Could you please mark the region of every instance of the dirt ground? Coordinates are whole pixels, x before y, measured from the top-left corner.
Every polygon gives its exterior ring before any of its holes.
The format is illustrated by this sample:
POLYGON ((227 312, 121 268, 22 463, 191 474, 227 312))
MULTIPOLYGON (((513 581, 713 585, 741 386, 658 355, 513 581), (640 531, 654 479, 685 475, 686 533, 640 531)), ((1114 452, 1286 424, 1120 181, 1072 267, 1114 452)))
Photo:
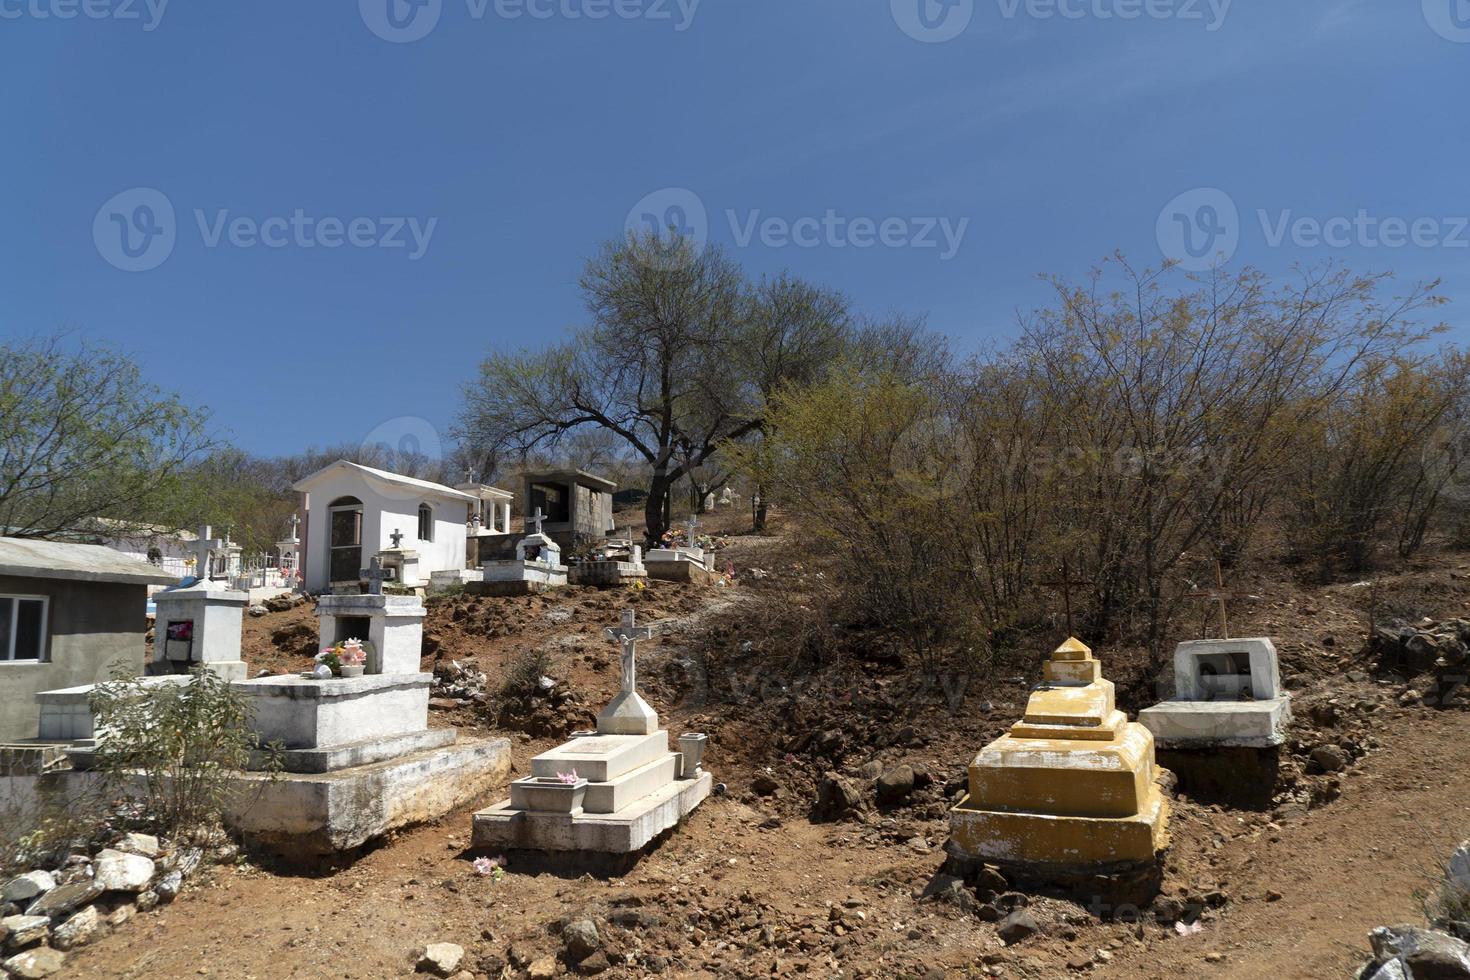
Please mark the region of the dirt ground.
MULTIPOLYGON (((679 976, 1060 977, 1348 977, 1365 958, 1367 932, 1377 925, 1422 919, 1415 893, 1430 885, 1436 866, 1470 831, 1470 712, 1400 705, 1403 682, 1359 673, 1366 624, 1364 591, 1353 582, 1313 590, 1258 581, 1241 583, 1260 597, 1238 604, 1238 633, 1276 637, 1305 740, 1318 737, 1304 717, 1325 698, 1353 721, 1340 734, 1362 750, 1341 777, 1304 779, 1322 805, 1235 809, 1182 798, 1174 802, 1163 895, 1205 907, 1190 935, 1148 913, 1142 922, 1101 921, 1080 905, 1043 896, 1030 899, 1043 933, 1009 948, 969 911, 917 898, 942 863, 947 824, 940 784, 961 774, 971 754, 1017 718, 1027 687, 1001 675, 951 713, 941 698, 906 715, 913 731, 853 744, 833 762, 811 762, 784 749, 792 732, 772 732, 779 716, 759 705, 690 702, 667 668, 689 654, 711 623, 735 623, 763 597, 751 572, 784 561, 779 538, 731 537, 721 560, 734 563, 740 584, 725 589, 655 584, 645 593, 570 590, 548 598, 455 600, 435 606, 425 670, 443 660, 473 661, 494 680, 514 656, 531 647, 549 651, 556 677, 596 707, 617 687, 615 648, 600 634, 630 602, 661 634, 644 652, 650 698, 671 731, 707 730, 713 739, 705 764, 727 787, 621 878, 574 877, 514 859, 500 882, 475 874, 469 853, 470 809, 401 833, 341 868, 301 872, 242 864, 218 870, 175 902, 68 956, 66 977, 378 978, 412 976, 416 948, 449 941, 467 949, 464 967, 479 976, 525 976, 515 965, 556 954, 563 922, 593 917, 614 962, 605 977, 679 976), (933 791, 908 806, 833 824, 808 820, 814 775, 827 765, 845 771, 911 763, 937 774, 933 791), (752 792, 757 775, 780 786, 773 796, 752 792)), ((1466 616, 1470 565, 1463 555, 1441 555, 1380 584, 1375 603, 1439 617, 1466 616)), ((246 655, 255 669, 298 670, 311 650, 290 656, 294 634, 315 625, 308 607, 247 622, 246 655)), ((433 713, 433 723, 479 733, 496 731, 485 713, 464 707, 433 713)), ((559 739, 507 730, 518 771, 559 739)), ((837 717, 861 712, 859 705, 834 702, 811 707, 837 717)), ((899 726, 880 717, 861 732, 899 726)), ((1133 698, 1147 700, 1147 685, 1133 684, 1133 698)), ((1099 649, 1106 676, 1112 676, 1108 649, 1099 649)))

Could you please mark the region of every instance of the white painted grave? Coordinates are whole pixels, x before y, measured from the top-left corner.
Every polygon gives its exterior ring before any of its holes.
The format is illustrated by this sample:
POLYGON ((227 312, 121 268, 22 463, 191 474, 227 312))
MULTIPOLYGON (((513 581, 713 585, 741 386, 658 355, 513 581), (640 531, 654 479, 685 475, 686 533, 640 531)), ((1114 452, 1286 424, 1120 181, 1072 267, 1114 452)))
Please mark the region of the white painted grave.
POLYGON ((531 532, 516 544, 516 559, 501 561, 490 561, 482 564, 482 585, 485 592, 498 595, 524 594, 568 585, 568 567, 562 563, 560 546, 543 532, 544 517, 539 507, 530 520, 531 532))
POLYGON ((154 660, 178 673, 186 673, 191 667, 201 664, 225 680, 244 680, 247 668, 241 656, 242 617, 250 599, 247 593, 230 589, 226 582, 217 580, 215 576, 227 577, 230 545, 227 540, 213 539, 210 526, 201 527, 196 545, 195 581, 156 593, 154 660))
POLYGON ((599 715, 597 731, 576 734, 570 741, 533 759, 531 776, 511 783, 511 798, 474 816, 473 845, 479 848, 623 854, 636 853, 698 806, 712 789, 712 777, 698 766, 706 738, 701 734, 680 736, 680 752, 670 751, 667 731, 659 729, 658 716, 636 690, 636 644, 652 635, 652 630, 637 626, 633 611, 625 612, 620 627, 606 631, 623 645, 620 693, 599 715))
POLYGON ((1138 721, 1151 731, 1160 747, 1273 747, 1283 743, 1285 725, 1291 719, 1290 698, 1281 688, 1277 650, 1269 638, 1223 639, 1179 643, 1174 654, 1175 697, 1140 712, 1138 721))

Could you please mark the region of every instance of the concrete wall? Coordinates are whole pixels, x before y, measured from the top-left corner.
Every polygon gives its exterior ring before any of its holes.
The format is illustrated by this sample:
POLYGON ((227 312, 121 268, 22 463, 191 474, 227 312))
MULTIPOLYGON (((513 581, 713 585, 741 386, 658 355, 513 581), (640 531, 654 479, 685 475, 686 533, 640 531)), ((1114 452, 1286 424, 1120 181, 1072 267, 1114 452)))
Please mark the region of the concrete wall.
POLYGON ((344 470, 332 474, 307 494, 308 519, 304 538, 305 555, 304 564, 305 587, 312 592, 324 591, 329 586, 329 512, 332 502, 341 497, 355 497, 363 503, 363 569, 377 552, 392 547, 390 536, 396 528, 403 533, 402 547, 419 551, 419 573, 426 581, 433 571, 463 569, 465 565, 467 530, 471 502, 418 493, 410 488, 365 478, 362 474, 344 470), (418 506, 427 502, 435 511, 434 541, 418 541, 418 506))
POLYGON ((47 595, 50 599, 47 615, 47 660, 41 663, 0 661, 0 741, 34 738, 38 735, 39 709, 33 697, 38 693, 108 680, 113 666, 120 661, 142 674, 145 650, 147 586, 140 584, 97 583, 0 575, 0 594, 47 595))

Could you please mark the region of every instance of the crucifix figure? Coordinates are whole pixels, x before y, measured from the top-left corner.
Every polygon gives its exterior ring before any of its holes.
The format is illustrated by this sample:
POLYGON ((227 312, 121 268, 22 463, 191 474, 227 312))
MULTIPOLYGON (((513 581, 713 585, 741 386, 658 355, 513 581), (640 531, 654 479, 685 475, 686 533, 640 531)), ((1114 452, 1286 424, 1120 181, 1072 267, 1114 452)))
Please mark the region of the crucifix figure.
POLYGON ((531 519, 531 522, 534 529, 534 534, 538 535, 542 535, 542 527, 544 520, 542 509, 538 505, 531 519))
POLYGON ((394 549, 399 549, 404 536, 400 529, 395 528, 394 532, 390 536, 392 543, 394 549))
POLYGON ((396 576, 393 568, 383 568, 380 557, 375 556, 371 559, 369 568, 360 571, 360 577, 369 582, 369 594, 376 595, 383 595, 383 582, 394 580, 396 576))
POLYGON ((200 528, 198 539, 194 548, 196 555, 196 577, 201 581, 209 581, 211 577, 212 554, 224 549, 226 541, 218 539, 212 539, 212 527, 207 525, 200 528))
POLYGON ((650 627, 636 627, 636 613, 632 610, 624 610, 621 625, 606 631, 609 637, 622 643, 620 692, 597 717, 597 732, 604 735, 650 735, 658 730, 658 715, 637 692, 636 663, 636 645, 638 641, 651 638, 654 632, 650 627))
POLYGON ((620 692, 624 694, 636 692, 636 645, 639 640, 650 639, 654 634, 650 627, 636 627, 636 613, 630 609, 623 612, 621 625, 616 628, 610 628, 605 631, 610 638, 621 641, 622 645, 621 669, 622 673, 620 692))
POLYGON ((1067 627, 1068 638, 1075 636, 1072 600, 1072 589, 1076 587, 1092 585, 1092 582, 1084 580, 1074 580, 1071 574, 1069 558, 1064 557, 1062 567, 1062 580, 1058 582, 1041 582, 1044 586, 1060 589, 1062 594, 1067 627))

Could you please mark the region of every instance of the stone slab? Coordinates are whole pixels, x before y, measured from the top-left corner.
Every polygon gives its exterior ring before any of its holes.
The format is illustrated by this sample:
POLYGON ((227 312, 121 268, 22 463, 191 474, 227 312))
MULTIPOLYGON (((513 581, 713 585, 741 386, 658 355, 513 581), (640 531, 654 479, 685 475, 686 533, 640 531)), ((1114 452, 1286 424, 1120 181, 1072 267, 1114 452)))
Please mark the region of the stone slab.
POLYGON ((584 812, 596 814, 610 814, 625 809, 641 798, 651 795, 676 779, 682 756, 678 753, 672 753, 639 768, 623 774, 608 782, 589 784, 583 804, 584 812))
POLYGON ((578 776, 592 783, 605 783, 654 761, 669 751, 668 732, 657 731, 648 735, 593 735, 576 738, 532 759, 532 775, 538 777, 552 777, 575 769, 578 776))
POLYGON ((297 676, 264 678, 236 683, 233 689, 250 699, 253 715, 250 726, 267 742, 279 741, 286 749, 315 749, 350 745, 369 739, 380 739, 426 730, 431 674, 383 674, 315 681, 297 676))
POLYGON ((583 813, 576 815, 547 814, 511 809, 509 800, 474 815, 472 846, 477 849, 496 850, 527 850, 600 854, 630 854, 641 850, 662 833, 676 825, 709 796, 713 785, 712 775, 703 771, 695 779, 674 781, 619 812, 608 814, 583 813))
POLYGON ((518 582, 526 582, 544 585, 566 585, 568 576, 568 567, 560 564, 549 564, 518 560, 486 562, 481 567, 483 583, 518 582))
POLYGON ((655 561, 650 558, 644 559, 649 578, 664 581, 669 581, 703 585, 713 584, 718 578, 717 574, 699 562, 688 560, 675 560, 655 561))
POLYGON ((569 575, 569 582, 574 585, 608 588, 621 586, 637 581, 645 581, 648 577, 647 569, 642 563, 607 560, 581 562, 571 567, 569 575))
MULTIPOLYGON (((294 773, 319 774, 393 759, 430 749, 440 748, 453 743, 456 737, 455 729, 433 729, 393 736, 371 738, 329 747, 285 750, 281 755, 282 771, 294 773)), ((269 754, 262 752, 252 753, 251 768, 257 771, 266 768, 269 754)))
POLYGON ((392 830, 433 820, 486 794, 506 778, 512 761, 509 740, 458 740, 452 746, 420 752, 394 760, 323 774, 289 774, 273 780, 262 774, 235 778, 233 799, 226 823, 244 836, 248 844, 269 849, 287 859, 305 860, 350 851, 392 830))
POLYGON ((1286 723, 1291 719, 1290 697, 1282 697, 1263 701, 1168 701, 1139 711, 1138 721, 1153 734, 1158 745, 1166 747, 1205 746, 1268 748, 1284 743, 1286 723))

